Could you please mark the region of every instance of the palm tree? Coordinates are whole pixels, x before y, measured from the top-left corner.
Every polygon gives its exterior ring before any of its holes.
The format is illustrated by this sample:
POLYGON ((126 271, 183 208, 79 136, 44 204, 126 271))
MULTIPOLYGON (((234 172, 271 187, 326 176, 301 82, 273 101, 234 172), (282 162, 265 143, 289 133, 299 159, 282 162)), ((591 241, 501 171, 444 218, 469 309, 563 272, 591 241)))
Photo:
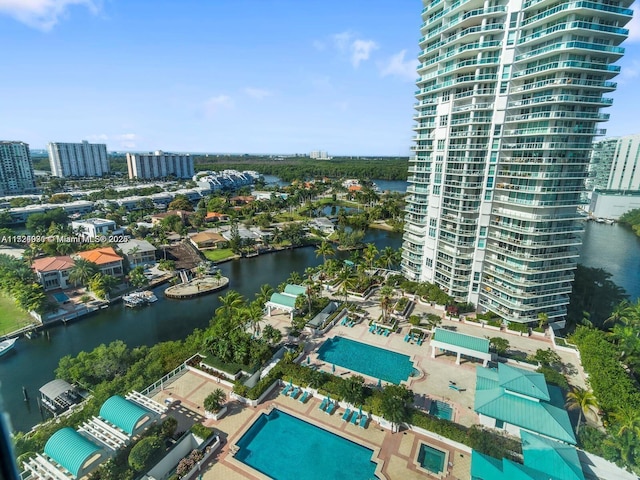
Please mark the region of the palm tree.
POLYGON ((354 278, 353 280, 351 269, 346 267, 339 272, 338 277, 341 282, 339 289, 339 292, 344 295, 345 299, 346 304, 348 300, 348 292, 352 285, 354 278))
POLYGON ((262 305, 254 300, 245 310, 245 315, 248 323, 252 328, 254 334, 258 333, 260 321, 262 320, 263 316, 263 309, 262 305))
POLYGON ((376 244, 370 243, 369 243, 365 249, 362 255, 365 262, 370 269, 372 267, 376 257, 378 254, 378 250, 375 245, 376 244))
POLYGON ((548 324, 548 314, 544 312, 540 312, 539 314, 538 312, 538 328, 541 329, 548 324))
POLYGON ((626 403, 622 408, 618 409, 612 416, 618 427, 617 435, 621 436, 626 432, 630 432, 640 437, 640 411, 636 408, 626 403))
POLYGON ((328 241, 324 240, 321 244, 317 246, 316 251, 316 257, 321 256, 323 257, 323 263, 327 263, 326 262, 327 257, 332 257, 335 253, 335 252, 332 246, 328 241))
POLYGON ((268 284, 264 284, 260 287, 260 291, 256 294, 256 300, 259 304, 263 304, 270 300, 271 297, 274 292, 274 289, 268 284))
POLYGON ((582 416, 591 413, 595 413, 598 407, 597 400, 591 391, 577 387, 567 394, 566 406, 568 410, 578 410, 579 416, 576 428, 576 434, 578 434, 580 426, 582 422, 582 416))
POLYGON ((237 291, 231 290, 224 296, 220 296, 219 299, 221 306, 215 311, 216 315, 221 315, 228 318, 232 318, 236 314, 238 313, 245 304, 245 300, 237 291))
POLYGON ((225 391, 220 388, 217 388, 204 399, 203 405, 206 411, 212 412, 214 413, 219 411, 222 407, 223 403, 226 399, 226 395, 225 391))
POLYGON ((290 284, 298 285, 302 282, 302 278, 299 272, 295 271, 292 271, 287 281, 290 284))
POLYGON ((214 278, 215 278, 218 285, 220 284, 222 277, 223 276, 220 270, 216 270, 214 274, 214 278))
POLYGON ((92 262, 82 258, 76 258, 74 261, 74 266, 70 269, 69 276, 69 281, 76 285, 86 285, 99 271, 98 265, 92 262))
POLYGON ((382 311, 383 317, 383 322, 386 323, 388 314, 390 309, 391 309, 394 292, 392 288, 388 286, 385 286, 380 289, 380 307, 382 311))
POLYGON ((397 263, 396 258, 397 260, 396 251, 391 247, 385 247, 380 253, 378 260, 379 265, 386 269, 391 270, 393 266, 397 263))
POLYGON ((638 329, 632 326, 621 324, 616 324, 608 335, 614 338, 619 349, 621 358, 627 362, 630 360, 635 361, 637 354, 640 349, 640 339, 638 336, 638 329))

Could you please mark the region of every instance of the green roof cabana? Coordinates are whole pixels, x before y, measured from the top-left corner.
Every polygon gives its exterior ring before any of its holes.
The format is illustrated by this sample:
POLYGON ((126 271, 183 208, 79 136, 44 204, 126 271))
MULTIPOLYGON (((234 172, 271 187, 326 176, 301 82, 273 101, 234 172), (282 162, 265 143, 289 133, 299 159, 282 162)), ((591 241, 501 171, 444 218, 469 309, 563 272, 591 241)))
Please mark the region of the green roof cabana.
POLYGON ((436 328, 430 344, 432 349, 431 357, 435 358, 437 349, 457 353, 456 364, 460 364, 461 356, 462 355, 482 360, 485 367, 492 358, 492 354, 489 351, 489 340, 485 338, 472 336, 441 328, 436 328))
POLYGON ((503 429, 512 434, 518 436, 525 430, 575 445, 576 441, 568 415, 564 407, 564 399, 559 388, 547 385, 542 374, 510 366, 506 364, 499 364, 497 370, 478 367, 477 371, 474 409, 480 416, 480 423, 486 426, 503 429))
POLYGON ((283 294, 292 295, 296 297, 300 295, 306 295, 307 290, 306 287, 299 285, 291 284, 287 284, 285 287, 283 294))
POLYGON ((104 402, 100 410, 99 416, 105 420, 116 426, 131 436, 135 435, 142 427, 155 418, 155 414, 135 403, 120 396, 113 396, 104 402))
POLYGON ((276 309, 284 311, 290 314, 291 319, 293 319, 293 314, 295 310, 295 304, 298 297, 301 293, 287 293, 287 288, 291 292, 301 289, 306 290, 304 287, 296 285, 287 285, 285 288, 285 292, 281 293, 272 293, 270 300, 265 303, 268 316, 271 316, 272 309, 276 309))
POLYGON ((533 480, 543 479, 562 480, 584 480, 584 475, 576 449, 572 446, 526 432, 522 432, 523 465, 504 458, 499 460, 472 450, 471 477, 474 480, 533 480))
POLYGON ((70 427, 66 427, 59 430, 52 435, 47 442, 44 448, 44 453, 58 464, 62 466, 72 474, 74 478, 82 477, 89 473, 91 467, 96 468, 104 458, 104 450, 100 447, 89 440, 70 427), (96 462, 99 458, 101 461, 96 462))

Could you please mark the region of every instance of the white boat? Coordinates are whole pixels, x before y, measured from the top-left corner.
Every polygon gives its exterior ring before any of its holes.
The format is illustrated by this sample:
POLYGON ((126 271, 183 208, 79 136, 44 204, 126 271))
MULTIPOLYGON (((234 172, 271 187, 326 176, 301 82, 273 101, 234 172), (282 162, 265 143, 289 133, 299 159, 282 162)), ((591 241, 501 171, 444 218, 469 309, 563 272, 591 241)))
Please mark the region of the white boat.
POLYGON ((140 292, 133 292, 129 294, 122 297, 125 306, 131 307, 135 307, 142 306, 147 304, 156 302, 158 299, 152 291, 144 291, 140 292))
POLYGON ((17 340, 17 338, 12 338, 14 339, 7 339, 1 342, 0 343, 0 356, 1 356, 9 352, 14 346, 17 340))

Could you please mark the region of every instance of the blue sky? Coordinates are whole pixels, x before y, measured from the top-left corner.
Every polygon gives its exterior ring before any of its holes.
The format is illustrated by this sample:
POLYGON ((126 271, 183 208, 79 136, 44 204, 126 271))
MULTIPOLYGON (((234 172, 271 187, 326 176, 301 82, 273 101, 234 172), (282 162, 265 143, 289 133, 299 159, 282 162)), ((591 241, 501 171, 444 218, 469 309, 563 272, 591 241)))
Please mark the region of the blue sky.
MULTIPOLYGON (((49 141, 90 141, 107 143, 109 150, 149 150, 251 153, 307 153, 320 148, 334 155, 408 155, 411 138, 421 2, 415 0, 0 0, 0 42, 4 64, 0 88, 0 138, 26 141, 34 148, 44 148, 49 141)), ((640 133, 640 123, 636 120, 640 97, 640 89, 634 87, 640 75, 640 30, 633 24, 615 94, 610 123, 603 125, 609 136, 640 133)))

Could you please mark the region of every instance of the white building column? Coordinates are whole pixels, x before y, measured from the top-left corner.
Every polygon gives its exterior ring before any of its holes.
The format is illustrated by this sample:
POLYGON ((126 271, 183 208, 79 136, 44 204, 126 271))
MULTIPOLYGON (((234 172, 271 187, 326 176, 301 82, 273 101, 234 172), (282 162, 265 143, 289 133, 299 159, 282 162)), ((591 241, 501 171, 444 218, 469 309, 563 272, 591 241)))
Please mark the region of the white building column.
POLYGON ((435 358, 436 356, 436 348, 435 346, 431 346, 431 358, 435 358))
POLYGON ((456 355, 456 360, 455 364, 458 365, 460 365, 461 361, 461 354, 459 351, 456 355))

